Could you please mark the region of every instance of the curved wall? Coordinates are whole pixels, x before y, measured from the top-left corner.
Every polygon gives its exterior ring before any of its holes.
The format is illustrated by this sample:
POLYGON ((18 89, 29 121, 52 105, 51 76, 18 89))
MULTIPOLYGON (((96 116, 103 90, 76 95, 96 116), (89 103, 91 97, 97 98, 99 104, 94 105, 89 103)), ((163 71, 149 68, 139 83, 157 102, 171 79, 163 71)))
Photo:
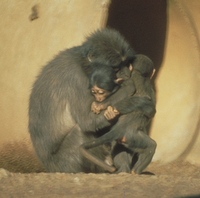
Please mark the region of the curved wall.
POLYGON ((38 172, 43 170, 34 153, 27 128, 28 118, 28 100, 32 84, 42 66, 61 50, 81 43, 88 33, 106 24, 107 10, 108 14, 107 26, 118 29, 127 39, 138 53, 146 54, 154 61, 157 72, 154 79, 157 97, 157 113, 151 124, 150 133, 151 137, 157 141, 158 145, 154 160, 168 162, 178 159, 186 160, 190 162, 200 164, 199 152, 200 148, 200 121, 200 54, 199 37, 200 27, 198 23, 200 19, 200 2, 196 0, 191 1, 183 0, 175 0, 163 1, 153 0, 149 1, 143 0, 127 1, 125 5, 121 0, 113 0, 108 11, 110 1, 103 0, 99 1, 89 0, 63 0, 58 2, 51 0, 43 2, 38 0, 30 1, 12 1, 1 0, 0 5, 0 14, 1 18, 0 23, 0 40, 1 44, 0 51, 0 88, 1 92, 0 101, 0 166, 11 171, 30 172, 38 172), (31 13, 33 18, 37 16, 34 20, 30 21, 31 13), (35 9, 30 9, 36 5, 35 9))

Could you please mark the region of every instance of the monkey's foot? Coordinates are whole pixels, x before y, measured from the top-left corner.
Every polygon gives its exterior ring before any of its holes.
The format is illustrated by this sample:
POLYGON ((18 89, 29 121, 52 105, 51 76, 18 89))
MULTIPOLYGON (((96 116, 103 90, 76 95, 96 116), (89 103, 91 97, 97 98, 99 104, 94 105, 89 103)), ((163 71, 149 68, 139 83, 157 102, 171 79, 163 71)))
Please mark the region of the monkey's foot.
POLYGON ((131 174, 136 175, 136 174, 134 170, 133 171, 132 169, 131 174))

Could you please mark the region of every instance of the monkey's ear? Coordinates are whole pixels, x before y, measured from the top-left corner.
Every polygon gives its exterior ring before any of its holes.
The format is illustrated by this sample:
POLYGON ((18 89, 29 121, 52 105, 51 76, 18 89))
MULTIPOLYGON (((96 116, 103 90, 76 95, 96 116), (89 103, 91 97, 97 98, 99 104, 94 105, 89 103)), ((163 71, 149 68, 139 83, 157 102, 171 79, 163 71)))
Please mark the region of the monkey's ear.
POLYGON ((88 52, 87 57, 87 58, 89 62, 93 62, 97 57, 96 58, 95 53, 92 49, 88 52))
POLYGON ((123 137, 118 139, 118 143, 121 144, 122 143, 126 143, 126 139, 124 135, 123 137))
POLYGON ((116 78, 118 79, 114 80, 115 83, 120 85, 121 84, 123 83, 124 79, 120 78, 116 78))
POLYGON ((92 62, 93 58, 93 52, 94 54, 93 49, 93 48, 91 44, 87 42, 85 43, 80 47, 81 51, 82 54, 84 58, 87 58, 89 62, 92 62))
POLYGON ((132 73, 133 68, 132 64, 129 65, 129 69, 132 73))
POLYGON ((150 77, 150 79, 153 77, 156 71, 156 69, 153 69, 153 71, 150 77))

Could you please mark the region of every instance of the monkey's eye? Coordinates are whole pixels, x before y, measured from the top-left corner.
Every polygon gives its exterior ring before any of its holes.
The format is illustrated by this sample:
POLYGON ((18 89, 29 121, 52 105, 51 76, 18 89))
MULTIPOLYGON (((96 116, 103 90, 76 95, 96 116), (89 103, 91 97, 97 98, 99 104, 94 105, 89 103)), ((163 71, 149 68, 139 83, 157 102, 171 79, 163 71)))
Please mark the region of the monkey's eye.
POLYGON ((95 90, 91 90, 92 95, 93 94, 96 94, 95 90))
POLYGON ((102 91, 97 92, 101 95, 102 95, 106 92, 102 91))

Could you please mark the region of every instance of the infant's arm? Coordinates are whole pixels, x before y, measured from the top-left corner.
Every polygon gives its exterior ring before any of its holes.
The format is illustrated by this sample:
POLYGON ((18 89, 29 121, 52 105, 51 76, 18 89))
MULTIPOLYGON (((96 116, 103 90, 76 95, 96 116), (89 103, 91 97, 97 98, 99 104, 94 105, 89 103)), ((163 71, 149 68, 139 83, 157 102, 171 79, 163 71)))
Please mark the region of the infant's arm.
POLYGON ((125 81, 124 81, 119 89, 119 90, 106 99, 103 103, 105 102, 106 104, 106 101, 108 105, 112 106, 117 103, 121 101, 127 97, 132 95, 134 94, 136 90, 135 91, 135 86, 132 80, 133 79, 129 79, 125 81))

